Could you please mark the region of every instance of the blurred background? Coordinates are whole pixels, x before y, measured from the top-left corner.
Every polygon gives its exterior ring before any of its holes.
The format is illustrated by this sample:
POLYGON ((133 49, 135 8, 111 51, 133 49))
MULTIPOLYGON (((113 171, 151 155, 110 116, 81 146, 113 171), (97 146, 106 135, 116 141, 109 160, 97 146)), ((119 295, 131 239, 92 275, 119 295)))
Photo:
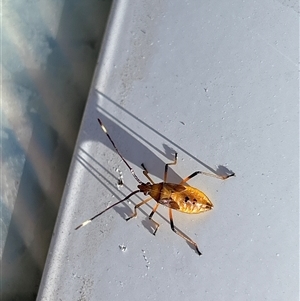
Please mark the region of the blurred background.
POLYGON ((42 274, 73 151, 83 112, 87 98, 111 5, 112 0, 88 0, 82 1, 72 0, 38 1, 11 0, 2 2, 1 15, 1 185, 0 245, 1 265, 1 300, 35 300, 42 274))

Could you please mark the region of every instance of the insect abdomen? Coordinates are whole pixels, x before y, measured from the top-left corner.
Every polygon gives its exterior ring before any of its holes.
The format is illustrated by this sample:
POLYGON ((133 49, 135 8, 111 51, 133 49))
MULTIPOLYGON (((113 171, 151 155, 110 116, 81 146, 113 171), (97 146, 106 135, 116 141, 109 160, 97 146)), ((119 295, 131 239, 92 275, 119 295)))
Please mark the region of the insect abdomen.
POLYGON ((182 212, 191 214, 195 214, 207 211, 212 209, 213 205, 207 196, 201 191, 193 187, 176 184, 168 183, 159 183, 151 186, 151 190, 149 191, 149 195, 155 200, 159 203, 165 206, 182 212))
POLYGON ((213 208, 213 205, 207 196, 201 191, 195 188, 187 186, 185 190, 182 192, 180 192, 172 194, 172 199, 177 203, 179 207, 177 210, 183 212, 191 214, 196 214, 210 210, 213 208))

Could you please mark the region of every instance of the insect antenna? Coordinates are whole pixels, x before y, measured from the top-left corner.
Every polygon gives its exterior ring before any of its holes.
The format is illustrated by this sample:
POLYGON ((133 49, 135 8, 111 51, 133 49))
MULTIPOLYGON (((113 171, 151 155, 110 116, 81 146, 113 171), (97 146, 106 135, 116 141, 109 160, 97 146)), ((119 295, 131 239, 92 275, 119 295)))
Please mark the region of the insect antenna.
POLYGON ((139 190, 137 190, 131 193, 123 199, 106 208, 106 209, 97 214, 91 218, 87 220, 75 228, 75 230, 79 230, 78 229, 85 226, 93 221, 93 220, 101 215, 113 207, 121 203, 129 198, 133 195, 141 191, 139 190))
POLYGON ((99 118, 98 117, 98 121, 102 129, 107 136, 110 141, 112 144, 115 150, 118 154, 129 169, 130 169, 131 173, 135 179, 135 180, 141 184, 143 184, 143 182, 138 178, 133 169, 127 162, 123 156, 121 154, 115 145, 115 144, 110 136, 107 131, 107 130, 99 118))

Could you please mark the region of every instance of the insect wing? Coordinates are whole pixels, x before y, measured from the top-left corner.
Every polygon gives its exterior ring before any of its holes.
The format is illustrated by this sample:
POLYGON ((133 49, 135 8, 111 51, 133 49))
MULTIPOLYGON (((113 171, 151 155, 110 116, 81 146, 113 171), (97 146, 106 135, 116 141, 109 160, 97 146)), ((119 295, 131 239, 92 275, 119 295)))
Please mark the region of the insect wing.
POLYGON ((167 199, 163 199, 159 200, 159 203, 167 207, 175 210, 179 210, 180 208, 178 204, 171 198, 167 199))
POLYGON ((168 190, 168 191, 172 193, 175 192, 181 192, 187 189, 186 188, 184 185, 175 184, 171 183, 164 183, 164 188, 168 190))

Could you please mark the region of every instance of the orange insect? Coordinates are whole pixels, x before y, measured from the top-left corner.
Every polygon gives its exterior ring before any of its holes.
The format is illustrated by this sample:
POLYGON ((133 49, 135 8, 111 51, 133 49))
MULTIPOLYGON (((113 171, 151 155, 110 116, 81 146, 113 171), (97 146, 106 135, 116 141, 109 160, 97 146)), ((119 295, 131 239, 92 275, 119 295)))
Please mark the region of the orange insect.
POLYGON ((172 209, 185 213, 196 214, 210 210, 213 208, 213 204, 205 194, 196 188, 186 185, 185 183, 194 177, 199 174, 215 177, 223 180, 236 175, 233 173, 222 176, 200 171, 196 171, 189 176, 182 180, 179 184, 167 183, 168 166, 177 164, 177 153, 175 153, 174 161, 165 165, 164 177, 164 181, 160 183, 154 183, 154 182, 149 175, 147 170, 143 163, 141 166, 144 170, 143 173, 150 182, 144 183, 139 179, 132 168, 120 153, 114 143, 100 119, 97 119, 102 129, 112 144, 115 150, 130 170, 133 176, 138 183, 138 189, 131 193, 123 199, 115 203, 78 226, 74 229, 76 230, 88 224, 108 210, 128 199, 133 195, 140 192, 149 197, 136 205, 135 205, 133 214, 125 220, 127 221, 136 216, 138 208, 153 199, 157 202, 149 216, 149 219, 152 220, 155 225, 153 235, 155 235, 160 225, 152 219, 152 218, 158 207, 161 204, 169 208, 169 216, 171 229, 188 242, 193 245, 198 255, 202 255, 198 248, 197 244, 191 239, 183 233, 175 228, 172 213, 172 209))

